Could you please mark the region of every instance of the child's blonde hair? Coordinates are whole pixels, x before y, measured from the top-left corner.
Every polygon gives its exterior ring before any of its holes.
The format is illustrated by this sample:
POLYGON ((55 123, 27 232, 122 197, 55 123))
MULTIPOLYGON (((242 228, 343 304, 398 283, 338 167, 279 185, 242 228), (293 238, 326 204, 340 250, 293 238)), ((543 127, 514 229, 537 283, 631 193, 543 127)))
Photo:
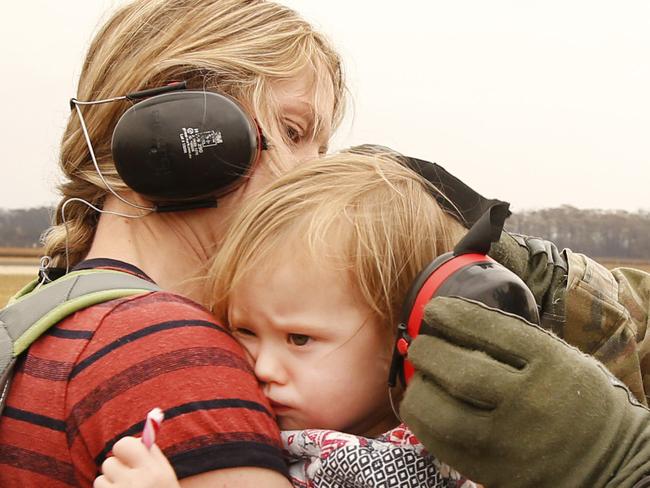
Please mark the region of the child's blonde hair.
MULTIPOLYGON (((325 39, 291 9, 265 0, 137 0, 122 7, 111 16, 92 41, 81 72, 77 94, 79 100, 105 99, 143 89, 161 86, 173 81, 187 81, 189 87, 216 90, 235 98, 256 117, 266 135, 279 133, 278 107, 269 88, 273 81, 290 79, 305 74, 310 76, 315 95, 314 106, 317 113, 331 113, 333 107, 319 107, 321 86, 334 93, 333 124, 338 125, 344 110, 345 91, 339 56, 325 39)), ((65 253, 66 233, 61 214, 62 206, 70 198, 79 198, 100 206, 108 191, 94 169, 77 115, 73 112, 68 121, 61 145, 60 163, 65 179, 60 188, 63 197, 56 212, 55 223, 45 238, 45 251, 60 266, 65 253)), ((84 115, 99 166, 109 185, 117 191, 127 189, 116 172, 111 156, 111 136, 117 120, 128 107, 127 101, 83 107, 84 115)), ((97 214, 81 202, 69 201, 65 210, 68 236, 69 262, 72 266, 87 253, 96 228, 97 214)), ((272 145, 281 145, 287 141, 269 140, 272 145)))
POLYGON ((431 193, 437 190, 401 163, 392 153, 375 153, 344 152, 306 163, 283 176, 257 197, 246 204, 233 223, 212 263, 207 284, 207 302, 221 320, 227 320, 227 311, 232 291, 261 265, 273 267, 274 252, 287 244, 304 246, 313 257, 324 260, 325 265, 342 266, 349 274, 350 280, 380 321, 389 325, 396 325, 406 293, 418 273, 437 256, 452 249, 465 230, 454 218, 442 212, 431 193))

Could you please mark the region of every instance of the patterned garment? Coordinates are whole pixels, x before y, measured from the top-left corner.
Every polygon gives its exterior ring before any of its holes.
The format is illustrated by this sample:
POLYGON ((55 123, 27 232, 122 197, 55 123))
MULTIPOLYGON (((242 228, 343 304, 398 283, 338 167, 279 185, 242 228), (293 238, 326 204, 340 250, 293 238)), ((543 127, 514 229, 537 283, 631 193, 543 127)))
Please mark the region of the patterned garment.
POLYGON ((397 487, 412 488, 474 488, 478 486, 427 453, 424 447, 403 424, 375 439, 371 439, 329 430, 316 430, 282 431, 282 439, 289 461, 289 469, 293 485, 297 488, 389 488, 397 487))

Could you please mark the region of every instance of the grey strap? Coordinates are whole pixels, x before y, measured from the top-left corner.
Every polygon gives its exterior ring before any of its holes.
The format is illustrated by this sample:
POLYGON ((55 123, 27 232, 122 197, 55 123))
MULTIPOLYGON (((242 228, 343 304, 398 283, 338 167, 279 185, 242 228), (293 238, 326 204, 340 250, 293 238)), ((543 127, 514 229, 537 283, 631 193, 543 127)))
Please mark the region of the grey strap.
POLYGON ((85 270, 71 273, 53 282, 31 291, 0 311, 0 413, 2 412, 9 388, 11 375, 16 359, 13 343, 41 319, 43 328, 39 333, 38 329, 33 331, 34 337, 27 336, 21 340, 25 347, 41 333, 58 321, 51 315, 45 320, 46 315, 59 309, 59 315, 63 317, 89 306, 115 298, 144 291, 160 291, 159 287, 151 282, 123 272, 107 270, 85 270))
POLYGON ((76 275, 72 273, 40 288, 37 292, 29 294, 15 303, 0 311, 0 327, 6 327, 10 339, 14 340, 21 336, 29 327, 58 306, 76 298, 93 293, 117 289, 130 289, 156 291, 161 290, 158 286, 151 282, 123 272, 103 270, 76 275))

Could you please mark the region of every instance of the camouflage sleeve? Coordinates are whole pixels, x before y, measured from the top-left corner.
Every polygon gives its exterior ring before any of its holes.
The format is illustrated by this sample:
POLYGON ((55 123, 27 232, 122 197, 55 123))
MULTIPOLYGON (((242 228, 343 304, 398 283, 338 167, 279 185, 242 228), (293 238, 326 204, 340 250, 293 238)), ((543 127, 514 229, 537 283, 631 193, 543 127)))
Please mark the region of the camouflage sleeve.
POLYGON ((649 324, 650 304, 650 274, 637 269, 625 268, 618 268, 611 271, 584 255, 565 250, 568 266, 568 274, 565 298, 566 321, 564 325, 563 335, 565 340, 601 361, 614 374, 628 386, 639 400, 647 404, 650 393, 650 339, 646 332, 649 324))
POLYGON ((536 237, 503 231, 498 242, 492 244, 489 256, 519 276, 533 293, 539 309, 542 327, 562 336, 565 320, 565 309, 564 292, 566 288, 567 272, 567 264, 565 255, 550 241, 536 237))
POLYGON ((607 366, 611 372, 627 384, 639 401, 648 404, 650 395, 650 336, 646 331, 649 324, 650 304, 650 274, 637 269, 621 268, 610 271, 586 256, 566 249, 560 253, 554 243, 540 238, 504 232, 500 240, 493 244, 489 255, 518 275, 533 292, 540 310, 541 325, 583 351, 594 356, 607 366))

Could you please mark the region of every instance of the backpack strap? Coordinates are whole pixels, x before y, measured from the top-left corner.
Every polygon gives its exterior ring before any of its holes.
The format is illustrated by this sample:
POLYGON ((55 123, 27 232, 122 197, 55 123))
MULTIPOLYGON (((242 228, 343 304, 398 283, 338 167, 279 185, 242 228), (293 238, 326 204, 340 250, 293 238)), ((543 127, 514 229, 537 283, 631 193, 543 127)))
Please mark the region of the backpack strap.
POLYGON ((55 281, 39 287, 36 280, 21 290, 0 313, 0 414, 4 405, 9 386, 9 380, 16 358, 24 351, 39 337, 51 327, 75 312, 96 304, 128 296, 161 290, 154 283, 124 272, 110 270, 94 269, 71 272, 55 281))

